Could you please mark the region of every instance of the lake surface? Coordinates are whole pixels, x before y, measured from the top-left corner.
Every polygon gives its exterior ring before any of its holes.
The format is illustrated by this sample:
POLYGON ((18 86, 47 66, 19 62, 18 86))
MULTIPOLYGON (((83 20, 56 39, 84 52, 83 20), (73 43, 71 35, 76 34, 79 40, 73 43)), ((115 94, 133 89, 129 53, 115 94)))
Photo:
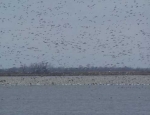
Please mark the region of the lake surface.
POLYGON ((139 85, 135 86, 131 86, 125 85, 126 86, 116 85, 109 86, 105 85, 88 85, 78 86, 80 85, 73 86, 69 86, 56 85, 52 86, 0 86, 0 115, 150 115, 150 86, 139 85))

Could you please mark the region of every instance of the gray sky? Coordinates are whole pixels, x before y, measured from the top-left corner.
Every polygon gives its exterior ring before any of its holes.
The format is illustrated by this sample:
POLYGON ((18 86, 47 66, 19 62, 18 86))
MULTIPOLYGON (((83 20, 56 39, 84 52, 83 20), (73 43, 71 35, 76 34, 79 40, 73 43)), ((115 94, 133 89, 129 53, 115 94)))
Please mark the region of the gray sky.
POLYGON ((0 5, 0 68, 17 67, 23 64, 29 65, 31 63, 39 62, 43 61, 51 63, 55 67, 61 66, 70 67, 77 67, 80 65, 86 66, 88 64, 92 65, 90 66, 122 67, 126 66, 131 67, 150 67, 150 1, 148 0, 42 0, 0 0, 0 5))

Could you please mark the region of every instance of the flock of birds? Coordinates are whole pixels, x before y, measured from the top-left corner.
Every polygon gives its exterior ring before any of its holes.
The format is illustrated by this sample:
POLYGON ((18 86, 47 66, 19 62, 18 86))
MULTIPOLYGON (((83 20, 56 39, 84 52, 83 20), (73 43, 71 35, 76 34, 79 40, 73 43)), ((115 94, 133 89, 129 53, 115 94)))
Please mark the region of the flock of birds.
POLYGON ((117 67, 127 66, 136 67, 150 67, 150 17, 149 13, 150 7, 150 1, 148 0, 143 1, 139 0, 126 1, 114 0, 68 0, 43 0, 45 1, 39 0, 12 0, 6 0, 0 1, 0 67, 14 67, 19 66, 25 64, 37 63, 43 61, 51 63, 55 66, 73 67, 82 65, 83 66, 94 66, 117 67))

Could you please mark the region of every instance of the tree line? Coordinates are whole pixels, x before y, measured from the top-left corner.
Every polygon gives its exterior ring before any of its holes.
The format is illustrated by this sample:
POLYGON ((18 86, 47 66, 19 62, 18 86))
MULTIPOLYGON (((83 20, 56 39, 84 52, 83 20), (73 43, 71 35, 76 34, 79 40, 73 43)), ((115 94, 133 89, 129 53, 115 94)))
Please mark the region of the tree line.
POLYGON ((39 63, 33 63, 28 66, 24 65, 22 65, 19 67, 14 67, 6 69, 0 69, 0 75, 2 76, 7 75, 5 76, 16 75, 44 75, 53 76, 74 75, 105 75, 128 74, 137 75, 139 74, 150 75, 150 68, 140 68, 122 67, 92 67, 88 66, 84 67, 82 66, 74 68, 76 67, 72 67, 68 68, 62 67, 54 67, 50 64, 46 62, 41 62, 39 63))

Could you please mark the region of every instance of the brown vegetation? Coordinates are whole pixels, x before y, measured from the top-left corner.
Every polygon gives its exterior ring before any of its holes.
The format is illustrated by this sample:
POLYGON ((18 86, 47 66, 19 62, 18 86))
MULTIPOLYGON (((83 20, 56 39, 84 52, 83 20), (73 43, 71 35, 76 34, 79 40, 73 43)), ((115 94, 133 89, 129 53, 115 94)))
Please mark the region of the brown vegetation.
POLYGON ((55 68, 50 65, 50 64, 43 62, 39 63, 35 63, 30 65, 31 66, 22 65, 21 67, 17 68, 13 67, 15 68, 4 69, 0 69, 0 76, 86 76, 103 75, 150 75, 150 68, 134 68, 124 67, 120 68, 106 67, 87 67, 69 68, 59 67, 55 68))

